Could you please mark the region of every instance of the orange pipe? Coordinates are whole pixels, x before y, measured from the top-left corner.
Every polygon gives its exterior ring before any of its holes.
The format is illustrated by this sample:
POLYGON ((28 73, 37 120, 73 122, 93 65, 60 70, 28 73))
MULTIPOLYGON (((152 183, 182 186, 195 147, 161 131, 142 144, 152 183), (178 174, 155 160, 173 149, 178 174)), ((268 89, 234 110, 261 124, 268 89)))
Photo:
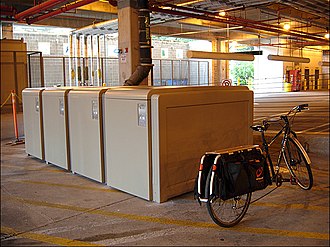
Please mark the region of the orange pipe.
POLYGON ((51 8, 61 3, 66 2, 65 0, 49 0, 45 2, 44 2, 19 13, 15 15, 15 19, 20 20, 21 20, 37 13, 41 11, 45 10, 49 8, 51 8))
POLYGON ((66 12, 72 9, 75 9, 80 7, 94 2, 99 0, 83 0, 72 4, 70 4, 63 6, 60 8, 40 16, 38 16, 27 21, 28 24, 31 24, 41 20, 46 19, 59 14, 62 13, 66 12))

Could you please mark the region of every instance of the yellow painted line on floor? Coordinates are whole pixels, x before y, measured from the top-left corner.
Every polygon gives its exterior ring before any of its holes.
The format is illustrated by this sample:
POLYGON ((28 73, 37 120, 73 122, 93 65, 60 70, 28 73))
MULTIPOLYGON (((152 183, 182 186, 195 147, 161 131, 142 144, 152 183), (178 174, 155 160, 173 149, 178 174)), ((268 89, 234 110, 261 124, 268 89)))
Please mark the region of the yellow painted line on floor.
POLYGON ((26 171, 38 171, 55 172, 67 172, 67 171, 54 168, 48 167, 34 167, 36 168, 32 167, 20 166, 9 165, 5 165, 1 164, 1 167, 9 168, 13 168, 26 171))
POLYGON ((254 203, 250 205, 255 206, 260 206, 271 207, 280 208, 297 209, 302 209, 306 210, 319 211, 328 212, 329 210, 329 208, 328 207, 312 205, 298 204, 278 204, 262 202, 254 202, 254 203))
POLYGON ((29 232, 20 233, 13 229, 8 227, 3 227, 2 225, 1 229, 1 233, 3 234, 7 234, 19 238, 24 238, 38 241, 50 244, 54 244, 62 246, 101 246, 99 245, 87 242, 69 239, 42 234, 35 233, 29 232))
MULTIPOLYGON (((278 189, 298 189, 303 190, 297 185, 283 185, 278 189)), ((312 192, 313 190, 320 191, 327 191, 328 193, 329 189, 330 188, 326 188, 317 186, 313 186, 311 189, 312 192)))
MULTIPOLYGON (((317 211, 328 212, 329 208, 327 207, 321 206, 317 206, 301 204, 280 204, 261 202, 255 202, 251 205, 258 206, 270 207, 281 208, 302 209, 306 210, 317 211)), ((100 188, 84 186, 75 185, 71 185, 54 183, 38 181, 22 180, 23 181, 18 181, 16 182, 23 183, 42 185, 55 186, 70 188, 99 191, 106 192, 119 192, 121 191, 110 189, 112 188, 100 188)))
POLYGON ((101 188, 86 186, 63 184, 46 182, 40 181, 22 180, 20 181, 15 181, 15 182, 31 184, 44 185, 61 187, 78 189, 89 190, 99 191, 108 192, 118 192, 120 191, 109 188, 101 188))
POLYGON ((58 169, 51 168, 47 168, 45 169, 39 169, 38 171, 55 172, 60 173, 68 172, 69 171, 58 169))
POLYGON ((16 232, 14 229, 6 227, 1 226, 1 233, 13 236, 13 235, 17 234, 17 230, 16 232))
MULTIPOLYGON (((281 191, 283 189, 298 190, 303 191, 305 191, 298 186, 300 185, 290 185, 289 183, 286 185, 282 185, 279 187, 278 188, 277 192, 281 191)), ((312 185, 314 186, 309 190, 307 191, 314 191, 312 190, 321 191, 327 191, 327 193, 330 189, 328 187, 324 187, 316 186, 312 185)), ((272 186, 267 187, 267 189, 273 189, 277 186, 274 185, 270 185, 272 186)), ((276 193, 275 191, 274 193, 276 193)))
POLYGON ((164 224, 169 225, 187 226, 201 228, 212 228, 220 230, 228 230, 238 232, 246 233, 263 234, 267 234, 279 236, 318 239, 329 240, 329 234, 325 233, 311 232, 302 232, 285 230, 275 229, 258 228, 248 227, 240 227, 240 226, 232 228, 221 228, 213 223, 204 222, 200 222, 185 220, 179 220, 173 219, 139 215, 122 213, 118 212, 114 212, 102 210, 94 210, 90 208, 59 204, 40 201, 32 200, 16 197, 13 198, 20 201, 26 203, 38 206, 70 210, 74 211, 83 212, 91 214, 98 215, 123 218, 131 220, 164 224))

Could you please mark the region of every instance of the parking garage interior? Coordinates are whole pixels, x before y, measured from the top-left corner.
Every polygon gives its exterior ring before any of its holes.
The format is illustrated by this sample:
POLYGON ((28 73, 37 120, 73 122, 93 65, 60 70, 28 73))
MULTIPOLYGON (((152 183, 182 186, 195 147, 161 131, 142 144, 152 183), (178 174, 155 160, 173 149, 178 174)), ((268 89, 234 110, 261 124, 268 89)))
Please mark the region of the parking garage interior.
MULTIPOLYGON (((130 245, 175 246, 183 245, 248 246, 329 246, 329 56, 329 0, 295 1, 264 1, 156 0, 47 0, 41 1, 3 0, 1 6, 1 246, 93 246, 130 245), (310 110, 297 115, 293 127, 312 161, 314 185, 310 191, 304 191, 290 184, 277 187, 273 184, 263 191, 254 192, 249 210, 240 224, 231 228, 220 227, 212 221, 204 204, 200 206, 194 197, 194 186, 201 156, 206 152, 245 145, 260 144, 260 137, 249 128, 265 119, 278 118, 298 104, 308 104, 310 110)), ((276 132, 275 126, 268 131, 267 138, 276 132)))

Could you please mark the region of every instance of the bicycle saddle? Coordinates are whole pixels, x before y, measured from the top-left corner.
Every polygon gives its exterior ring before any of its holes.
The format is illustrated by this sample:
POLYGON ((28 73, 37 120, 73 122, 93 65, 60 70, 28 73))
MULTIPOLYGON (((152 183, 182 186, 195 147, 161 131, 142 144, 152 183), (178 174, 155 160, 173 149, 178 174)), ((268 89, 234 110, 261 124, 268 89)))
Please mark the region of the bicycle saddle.
POLYGON ((251 129, 255 131, 262 132, 266 131, 268 129, 269 125, 270 124, 265 124, 267 125, 254 125, 250 126, 251 129))

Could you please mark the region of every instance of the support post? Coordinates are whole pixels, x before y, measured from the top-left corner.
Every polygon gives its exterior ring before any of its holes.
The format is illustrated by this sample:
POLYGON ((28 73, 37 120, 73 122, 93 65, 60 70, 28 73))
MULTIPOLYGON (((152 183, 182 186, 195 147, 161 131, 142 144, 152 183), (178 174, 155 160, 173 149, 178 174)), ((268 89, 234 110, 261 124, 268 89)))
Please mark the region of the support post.
POLYGON ((13 116, 13 120, 15 136, 15 141, 14 139, 11 143, 7 143, 12 145, 23 144, 24 142, 24 140, 20 140, 19 137, 18 127, 17 118, 17 110, 16 105, 17 103, 16 98, 17 96, 15 90, 12 90, 11 92, 12 108, 13 116))
POLYGON ((118 0, 118 47, 120 52, 119 57, 119 81, 121 85, 132 75, 139 63, 139 43, 138 20, 138 12, 136 8, 137 4, 137 0, 118 0))

